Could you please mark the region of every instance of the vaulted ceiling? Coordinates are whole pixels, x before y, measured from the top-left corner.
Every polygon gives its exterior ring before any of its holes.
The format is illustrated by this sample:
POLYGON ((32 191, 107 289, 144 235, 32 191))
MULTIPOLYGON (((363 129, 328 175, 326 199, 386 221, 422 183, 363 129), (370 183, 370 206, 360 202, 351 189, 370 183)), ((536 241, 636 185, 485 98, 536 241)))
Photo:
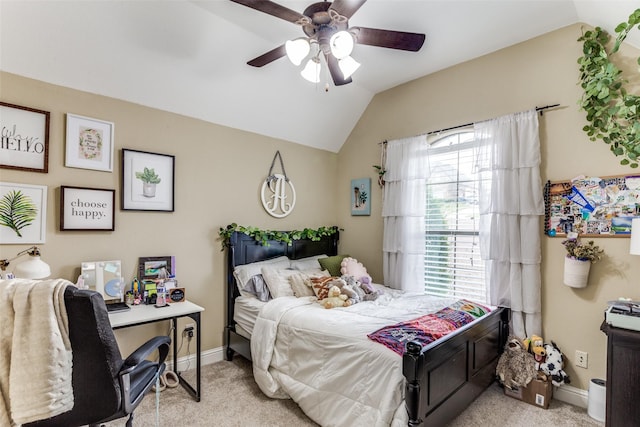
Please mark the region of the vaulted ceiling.
MULTIPOLYGON (((314 85, 301 78, 297 69, 285 57, 260 68, 249 67, 246 62, 292 39, 303 35, 301 27, 227 0, 175 1, 0 1, 0 69, 47 82, 124 100, 193 117, 219 124, 334 152, 339 150, 375 94, 403 83, 574 23, 580 22, 603 27, 613 34, 615 26, 639 6, 637 1, 584 0, 369 0, 349 19, 349 25, 422 33, 426 33, 426 42, 420 51, 415 53, 357 44, 352 56, 363 65, 353 76, 353 83, 325 90, 326 74, 320 84, 314 85)), ((313 1, 288 0, 277 3, 300 13, 313 1)), ((633 30, 627 41, 640 48, 640 31, 633 30)))

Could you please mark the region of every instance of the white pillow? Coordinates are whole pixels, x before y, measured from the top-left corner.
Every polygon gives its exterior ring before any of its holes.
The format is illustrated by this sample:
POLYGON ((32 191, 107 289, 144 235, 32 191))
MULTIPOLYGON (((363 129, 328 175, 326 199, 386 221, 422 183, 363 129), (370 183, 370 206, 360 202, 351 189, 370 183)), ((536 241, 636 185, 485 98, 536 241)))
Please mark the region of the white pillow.
POLYGON ((300 272, 299 271, 290 269, 282 269, 268 265, 261 268, 262 275, 271 295, 273 299, 285 296, 294 296, 292 288, 289 282, 289 276, 300 272))
POLYGON ((237 286, 241 295, 246 296, 255 296, 250 293, 248 293, 243 289, 247 284, 247 283, 254 275, 261 274, 261 268, 266 265, 272 265, 278 268, 288 268, 290 264, 290 260, 285 256, 279 257, 253 263, 236 266, 234 269, 233 275, 236 281, 237 286))
POLYGON ((322 268, 317 260, 323 258, 327 258, 327 255, 318 255, 316 256, 308 257, 295 260, 290 260, 290 267, 297 270, 308 270, 322 268))

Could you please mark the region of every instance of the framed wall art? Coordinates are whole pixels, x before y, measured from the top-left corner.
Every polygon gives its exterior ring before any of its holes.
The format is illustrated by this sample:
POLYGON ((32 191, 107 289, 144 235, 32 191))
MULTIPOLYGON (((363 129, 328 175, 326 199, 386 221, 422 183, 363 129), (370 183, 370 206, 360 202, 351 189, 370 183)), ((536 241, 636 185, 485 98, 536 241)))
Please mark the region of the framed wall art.
POLYGON ((366 215, 371 215, 371 178, 363 178, 361 179, 355 179, 351 180, 350 195, 351 193, 351 216, 366 215))
POLYGON ((60 193, 60 231, 78 230, 93 231, 112 231, 115 229, 114 224, 115 200, 115 190, 65 186, 62 186, 60 193))
POLYGON ((114 142, 114 124, 106 121, 67 113, 66 134, 66 143, 65 166, 69 167, 111 172, 113 171, 114 142))
POLYGON ((166 269, 167 274, 173 274, 172 257, 170 256, 164 256, 160 257, 140 257, 138 264, 138 280, 150 280, 157 279, 162 269, 166 269))
POLYGON ((48 158, 50 113, 49 112, 2 102, 0 102, 0 125, 2 142, 0 146, 0 168, 13 169, 44 173, 48 173, 48 158))
POLYGON ((157 211, 174 212, 175 162, 175 156, 127 149, 122 149, 122 206, 123 210, 157 211))
POLYGON ((605 237, 629 237, 632 219, 640 217, 640 175, 618 175, 599 177, 578 177, 571 180, 554 182, 547 182, 544 189, 545 207, 545 234, 551 237, 565 237, 568 232, 577 232, 582 236, 605 237))
POLYGON ((47 186, 0 182, 0 243, 5 244, 36 244, 45 243, 46 232, 47 186))

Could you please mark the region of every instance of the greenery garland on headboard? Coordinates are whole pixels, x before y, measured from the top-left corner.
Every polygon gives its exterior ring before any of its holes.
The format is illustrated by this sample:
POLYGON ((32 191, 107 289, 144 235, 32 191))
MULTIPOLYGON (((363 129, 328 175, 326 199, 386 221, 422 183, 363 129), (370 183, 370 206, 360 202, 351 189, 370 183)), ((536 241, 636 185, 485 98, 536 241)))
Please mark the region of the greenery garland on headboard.
POLYGON ((229 240, 234 231, 240 232, 252 237, 263 245, 268 245, 268 241, 272 240, 284 242, 291 246, 292 240, 308 239, 314 241, 318 241, 323 237, 333 235, 339 231, 338 227, 334 226, 326 227, 321 227, 317 229, 312 229, 306 228, 302 230, 283 231, 263 230, 256 227, 247 226, 249 227, 241 226, 233 223, 219 229, 219 235, 222 241, 222 251, 228 246, 229 240))
POLYGON ((577 60, 580 67, 580 80, 584 93, 579 102, 581 109, 586 111, 589 124, 583 128, 592 141, 599 139, 608 144, 614 155, 625 157, 619 162, 623 165, 628 165, 632 168, 637 168, 640 157, 640 96, 627 93, 624 84, 628 82, 621 77, 622 73, 610 59, 618 50, 629 32, 636 26, 640 27, 640 9, 636 9, 630 16, 627 22, 623 22, 616 27, 617 38, 611 51, 607 52, 606 46, 609 42, 610 35, 598 26, 592 31, 587 31, 577 40, 583 42, 583 56, 577 60))

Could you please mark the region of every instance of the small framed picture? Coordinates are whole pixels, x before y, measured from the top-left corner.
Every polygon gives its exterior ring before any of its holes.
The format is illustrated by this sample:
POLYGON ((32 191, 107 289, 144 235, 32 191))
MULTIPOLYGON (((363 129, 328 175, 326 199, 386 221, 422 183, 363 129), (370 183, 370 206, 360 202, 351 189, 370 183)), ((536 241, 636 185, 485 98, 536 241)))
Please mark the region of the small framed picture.
POLYGON ((0 168, 13 169, 35 172, 48 173, 49 128, 50 116, 49 112, 2 102, 0 102, 0 127, 2 131, 2 143, 0 147, 2 154, 0 158, 0 168))
POLYGON ((351 193, 351 216, 366 215, 371 215, 371 178, 363 178, 361 179, 355 179, 351 180, 350 195, 351 193))
POLYGON ((165 256, 161 257, 140 257, 138 264, 138 280, 152 280, 157 279, 163 269, 166 271, 167 276, 173 274, 172 265, 172 256, 165 256))
POLYGON ((0 243, 5 244, 34 244, 45 243, 46 232, 47 186, 0 182, 0 243))
POLYGON ((93 231, 114 231, 115 194, 115 190, 65 186, 61 186, 60 219, 60 231, 78 230, 93 231))
POLYGON ((69 167, 111 172, 113 171, 114 142, 114 124, 106 121, 67 113, 66 134, 66 147, 65 166, 69 167))
POLYGON ((122 149, 122 189, 121 193, 122 201, 121 209, 126 210, 174 212, 175 160, 175 156, 127 149, 122 149))

